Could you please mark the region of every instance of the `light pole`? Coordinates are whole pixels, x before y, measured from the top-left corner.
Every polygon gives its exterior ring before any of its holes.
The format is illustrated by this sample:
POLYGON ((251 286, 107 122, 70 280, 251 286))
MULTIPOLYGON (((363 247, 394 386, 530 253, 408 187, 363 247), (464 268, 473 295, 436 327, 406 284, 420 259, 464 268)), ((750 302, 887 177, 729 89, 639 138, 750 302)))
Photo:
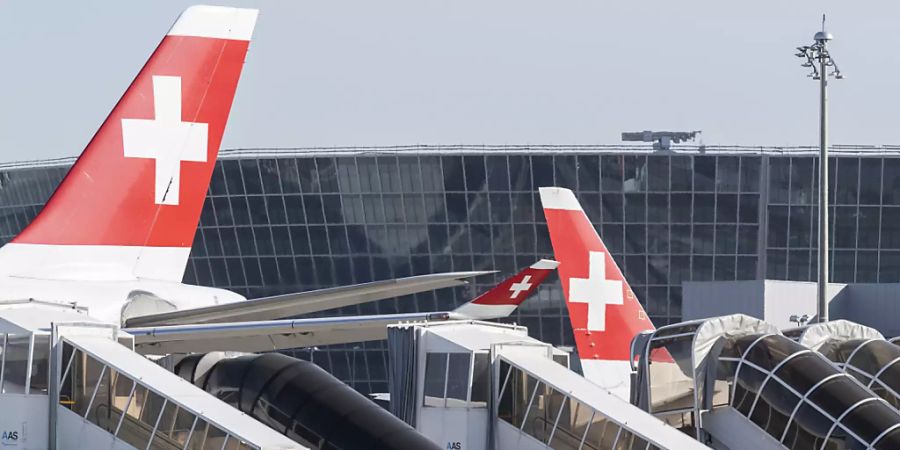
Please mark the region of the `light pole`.
POLYGON ((828 131, 827 90, 828 78, 842 79, 843 77, 827 49, 827 43, 834 37, 825 31, 825 18, 823 14, 822 31, 816 33, 814 37, 814 44, 796 48, 800 51, 795 55, 804 59, 803 67, 812 68, 809 77, 820 81, 820 148, 819 171, 819 211, 818 282, 817 311, 819 322, 828 322, 827 282, 828 283, 828 155, 827 129, 828 131))

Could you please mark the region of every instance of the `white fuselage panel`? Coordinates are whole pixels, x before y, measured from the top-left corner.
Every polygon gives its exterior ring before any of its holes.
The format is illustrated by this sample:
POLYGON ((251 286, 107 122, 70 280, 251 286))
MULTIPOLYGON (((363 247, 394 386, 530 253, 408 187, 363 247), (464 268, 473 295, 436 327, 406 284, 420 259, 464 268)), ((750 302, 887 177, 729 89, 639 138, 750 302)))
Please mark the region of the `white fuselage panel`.
POLYGON ((626 402, 630 400, 631 367, 628 361, 602 360, 581 359, 581 364, 584 377, 595 384, 609 391, 626 402))
POLYGON ((176 309, 181 310, 235 302, 246 300, 243 296, 227 290, 165 281, 140 279, 116 281, 90 280, 63 280, 11 277, 0 277, 0 301, 30 299, 53 302, 68 303, 87 308, 90 316, 101 321, 119 324, 122 322, 122 311, 134 291, 143 291, 161 299, 176 309))

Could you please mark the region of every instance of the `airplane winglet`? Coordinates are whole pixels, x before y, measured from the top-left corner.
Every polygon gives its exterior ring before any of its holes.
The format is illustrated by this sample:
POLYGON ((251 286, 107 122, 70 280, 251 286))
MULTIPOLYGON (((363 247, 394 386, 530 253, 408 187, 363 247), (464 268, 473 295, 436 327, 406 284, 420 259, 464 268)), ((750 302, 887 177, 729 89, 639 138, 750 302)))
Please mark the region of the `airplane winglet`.
POLYGON ((186 9, 179 17, 168 33, 169 36, 188 36, 249 41, 253 32, 259 11, 255 9, 250 9, 204 5, 194 5, 186 9))
POLYGON ((540 187, 539 192, 542 204, 545 209, 557 209, 579 211, 584 211, 571 190, 565 188, 555 187, 540 187))
POLYGON ((456 316, 473 319, 486 319, 504 317, 509 315, 534 292, 550 273, 558 267, 559 263, 553 260, 541 259, 518 273, 506 279, 493 288, 453 311, 456 316))

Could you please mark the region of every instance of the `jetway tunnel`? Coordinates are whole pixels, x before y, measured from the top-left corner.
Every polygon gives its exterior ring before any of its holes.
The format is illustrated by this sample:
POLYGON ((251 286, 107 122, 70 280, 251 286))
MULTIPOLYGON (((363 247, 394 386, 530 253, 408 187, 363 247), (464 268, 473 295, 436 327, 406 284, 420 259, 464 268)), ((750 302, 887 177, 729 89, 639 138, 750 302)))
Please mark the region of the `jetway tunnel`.
POLYGON ((276 353, 244 355, 228 358, 216 353, 191 355, 181 360, 175 367, 175 373, 243 412, 300 443, 321 449, 440 449, 437 445, 404 422, 397 418, 313 363, 276 353))
POLYGON ((841 370, 855 378, 868 389, 882 398, 895 409, 900 409, 900 348, 897 338, 888 340, 875 329, 844 320, 838 320, 820 324, 816 324, 784 331, 789 336, 805 347, 818 351, 841 370))
MULTIPOLYGON (((639 335, 632 344, 632 357, 637 373, 631 399, 638 406, 710 445, 732 449, 790 448, 795 449, 900 449, 900 413, 885 400, 821 353, 784 335, 775 327, 748 316, 734 315, 672 325, 639 335)), ((836 353, 848 356, 845 349, 836 353)))

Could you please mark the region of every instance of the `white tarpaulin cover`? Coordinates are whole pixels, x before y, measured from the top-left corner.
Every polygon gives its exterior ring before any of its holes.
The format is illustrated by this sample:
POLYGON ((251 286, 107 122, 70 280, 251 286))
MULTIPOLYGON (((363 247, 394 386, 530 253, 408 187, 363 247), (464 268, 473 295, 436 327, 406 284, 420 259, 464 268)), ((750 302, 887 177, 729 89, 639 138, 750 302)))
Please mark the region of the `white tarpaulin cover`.
MULTIPOLYGON (((715 345, 723 339, 732 340, 749 335, 770 334, 781 335, 780 330, 775 326, 756 318, 741 314, 736 314, 708 319, 695 331, 693 348, 694 376, 697 392, 704 392, 703 398, 712 398, 714 392, 707 392, 706 379, 704 375, 710 366, 707 358, 715 345)), ((711 384, 709 388, 715 388, 711 384)))
POLYGON ((756 334, 781 334, 777 327, 754 317, 739 314, 710 318, 702 323, 695 333, 693 349, 694 368, 695 374, 707 369, 705 359, 713 347, 720 338, 733 339, 744 336, 756 334))
POLYGON ((820 351, 821 347, 830 341, 843 341, 855 339, 872 339, 885 340, 884 336, 876 329, 845 320, 836 320, 823 323, 819 323, 808 326, 798 339, 798 343, 815 351, 820 351))

